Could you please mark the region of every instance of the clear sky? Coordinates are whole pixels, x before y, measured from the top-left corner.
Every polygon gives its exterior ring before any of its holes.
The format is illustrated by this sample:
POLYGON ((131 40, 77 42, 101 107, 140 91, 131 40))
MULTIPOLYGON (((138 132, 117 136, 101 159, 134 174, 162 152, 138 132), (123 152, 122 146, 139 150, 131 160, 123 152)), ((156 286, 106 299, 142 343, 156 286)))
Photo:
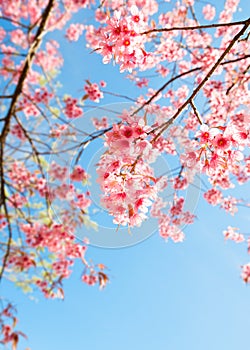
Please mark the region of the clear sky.
MULTIPOLYGON (((229 225, 241 227, 243 232, 249 232, 249 212, 243 208, 236 218, 230 217, 200 200, 195 213, 198 218, 194 224, 185 230, 186 240, 180 244, 166 243, 155 233, 144 241, 131 247, 119 249, 107 249, 90 246, 88 252, 88 257, 109 267, 110 284, 102 292, 96 287, 89 287, 81 282, 82 265, 77 265, 70 279, 65 282, 65 300, 44 300, 41 295, 38 302, 31 300, 16 289, 5 284, 2 291, 18 307, 19 328, 28 335, 28 340, 21 343, 21 350, 28 347, 34 350, 79 350, 126 350, 130 349, 157 350, 234 350, 249 349, 250 310, 250 290, 240 279, 240 265, 250 261, 244 244, 238 245, 232 242, 225 242, 221 231, 229 225)), ((61 79, 67 85, 65 89, 72 93, 82 93, 79 88, 86 78, 92 81, 108 80, 107 90, 132 96, 131 83, 118 74, 119 68, 101 64, 101 57, 85 51, 83 40, 76 44, 62 44, 65 66, 61 79)), ((245 19, 250 12, 250 6, 246 0, 242 4, 243 11, 239 13, 237 18, 245 19)), ((237 193, 249 193, 250 188, 247 184, 237 193)), ((60 42, 60 32, 53 37, 60 42)), ((108 102, 120 102, 111 98, 108 102)))

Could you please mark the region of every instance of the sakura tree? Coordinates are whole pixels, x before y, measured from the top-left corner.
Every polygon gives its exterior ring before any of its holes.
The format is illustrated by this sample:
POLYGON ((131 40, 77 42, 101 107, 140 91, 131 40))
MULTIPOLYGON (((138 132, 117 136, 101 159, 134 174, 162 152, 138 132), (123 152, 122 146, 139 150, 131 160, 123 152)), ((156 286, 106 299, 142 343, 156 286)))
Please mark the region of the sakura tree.
MULTIPOLYGON (((249 134, 250 114, 249 77, 250 57, 248 40, 250 22, 239 9, 241 5, 239 0, 226 0, 222 8, 215 1, 211 3, 191 0, 157 2, 153 0, 140 1, 32 0, 0 0, 1 83, 0 190, 1 267, 0 278, 11 281, 25 291, 33 293, 41 291, 46 298, 63 298, 63 280, 69 277, 75 260, 80 260, 83 265, 82 281, 90 285, 98 284, 102 289, 109 280, 104 263, 92 262, 86 255, 88 240, 87 229, 98 229, 99 221, 95 220, 96 208, 90 188, 91 178, 87 170, 92 145, 96 142, 104 148, 94 168, 101 194, 97 199, 103 214, 113 219, 113 233, 125 228, 127 236, 134 236, 154 218, 159 234, 165 240, 184 241, 184 228, 195 221, 195 214, 186 203, 186 193, 194 187, 195 179, 199 179, 199 189, 205 201, 232 215, 236 214, 240 206, 250 206, 247 201, 232 194, 233 188, 247 183, 250 175, 249 134), (110 64, 118 66, 122 79, 128 79, 136 94, 121 94, 119 90, 107 91, 109 83, 101 77, 97 83, 88 77, 77 82, 80 92, 70 91, 59 83, 60 71, 66 69, 60 47, 82 39, 84 37, 89 54, 102 56, 103 70, 110 64), (120 109, 111 118, 104 104, 110 96, 117 104, 117 98, 131 101, 126 104, 120 103, 120 109), (99 107, 98 117, 89 117, 88 110, 91 103, 99 107), (167 159, 173 169, 165 169, 163 159, 167 159), (82 128, 82 121, 87 119, 90 127, 82 128), (58 33, 63 33, 63 40, 56 40, 58 33)), ((16 321, 15 310, 7 300, 3 299, 0 317, 3 344, 10 344, 15 350, 22 332, 15 330, 16 321)), ((247 233, 242 233, 242 228, 227 226, 223 232, 225 239, 250 244, 247 233)), ((250 263, 242 266, 242 280, 250 283, 250 263)))

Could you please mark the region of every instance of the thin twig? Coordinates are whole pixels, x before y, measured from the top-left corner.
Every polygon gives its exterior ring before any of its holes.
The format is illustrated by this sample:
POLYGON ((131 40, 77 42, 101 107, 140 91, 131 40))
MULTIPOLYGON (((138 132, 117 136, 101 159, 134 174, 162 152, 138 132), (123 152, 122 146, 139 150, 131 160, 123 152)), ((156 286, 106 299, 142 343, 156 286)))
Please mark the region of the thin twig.
POLYGON ((17 24, 19 26, 29 30, 30 28, 30 27, 22 23, 11 18, 9 18, 5 16, 0 16, 0 20, 3 20, 8 21, 12 23, 17 24))
POLYGON ((197 109, 192 100, 191 99, 190 104, 193 110, 196 117, 201 125, 203 124, 202 118, 201 117, 197 109))
POLYGON ((133 116, 136 114, 146 106, 150 104, 153 100, 154 98, 158 96, 160 92, 161 92, 169 85, 176 80, 182 77, 190 74, 201 69, 201 67, 197 67, 182 73, 174 77, 169 80, 156 91, 150 98, 137 109, 132 113, 132 117, 133 116))

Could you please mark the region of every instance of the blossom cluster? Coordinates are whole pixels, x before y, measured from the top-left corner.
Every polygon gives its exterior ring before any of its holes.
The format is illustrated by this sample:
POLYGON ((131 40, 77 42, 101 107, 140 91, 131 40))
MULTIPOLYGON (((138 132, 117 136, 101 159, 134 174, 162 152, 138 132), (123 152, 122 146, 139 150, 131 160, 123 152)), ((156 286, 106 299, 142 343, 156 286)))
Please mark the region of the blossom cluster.
MULTIPOLYGON (((84 99, 89 98, 90 100, 98 103, 100 100, 101 99, 104 97, 102 91, 100 91, 100 89, 97 83, 91 83, 91 82, 87 80, 86 83, 87 83, 84 87, 86 94, 84 97, 84 99)), ((103 87, 107 84, 103 81, 101 81, 100 84, 103 87)))
POLYGON ((69 27, 66 32, 66 38, 70 41, 78 41, 78 40, 82 33, 84 29, 84 25, 77 23, 71 23, 69 27))
POLYGON ((74 119, 82 116, 83 115, 83 111, 81 107, 78 104, 78 100, 75 98, 69 97, 69 96, 65 98, 65 115, 70 119, 74 119))
POLYGON ((226 240, 232 240, 236 242, 236 243, 240 243, 245 241, 245 239, 244 235, 238 232, 239 230, 239 229, 234 227, 228 226, 227 230, 224 230, 223 233, 226 240))
POLYGON ((130 70, 136 67, 143 67, 150 59, 150 55, 146 53, 145 47, 146 37, 139 34, 148 28, 147 20, 148 20, 147 16, 134 5, 128 6, 128 10, 125 12, 115 10, 112 17, 107 18, 104 14, 106 26, 94 31, 93 26, 88 26, 86 35, 89 45, 103 56, 103 63, 109 63, 112 59, 121 66, 119 71, 130 70))
POLYGON ((183 164, 188 167, 198 164, 200 165, 202 171, 207 173, 211 177, 215 176, 219 179, 213 179, 213 185, 218 185, 226 189, 228 185, 220 178, 220 174, 222 177, 224 172, 225 176, 229 171, 235 172, 236 167, 244 158, 243 152, 244 148, 250 144, 249 129, 249 125, 245 125, 245 129, 239 129, 235 124, 230 124, 227 126, 214 126, 210 127, 206 124, 203 124, 195 135, 197 139, 196 146, 196 150, 188 152, 184 155, 182 157, 183 164))
POLYGON ((23 332, 16 330, 16 327, 18 320, 16 316, 16 310, 12 304, 8 303, 9 304, 5 305, 1 311, 0 316, 0 324, 1 334, 0 343, 4 345, 6 347, 8 343, 12 345, 12 349, 16 349, 20 336, 27 338, 25 334, 23 332))
POLYGON ((153 149, 152 145, 147 139, 147 135, 148 127, 144 124, 143 119, 138 118, 138 120, 127 123, 123 122, 113 126, 112 130, 105 134, 105 143, 109 150, 102 155, 97 167, 98 179, 103 192, 102 201, 103 204, 114 218, 114 223, 119 225, 140 226, 143 221, 147 219, 147 215, 149 208, 157 197, 158 192, 162 189, 163 179, 155 177, 153 169, 149 163, 154 161, 158 151, 153 149))

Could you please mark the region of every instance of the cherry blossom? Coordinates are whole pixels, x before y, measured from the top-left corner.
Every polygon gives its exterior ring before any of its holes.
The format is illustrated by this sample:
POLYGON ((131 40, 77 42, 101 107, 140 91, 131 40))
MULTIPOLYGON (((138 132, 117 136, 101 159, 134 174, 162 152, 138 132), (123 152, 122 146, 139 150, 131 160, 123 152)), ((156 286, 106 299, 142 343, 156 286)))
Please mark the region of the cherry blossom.
POLYGON ((227 230, 223 231, 224 236, 226 240, 232 240, 236 242, 236 243, 240 243, 244 241, 245 240, 244 235, 237 232, 240 229, 229 226, 228 226, 227 230))
POLYGON ((213 205, 213 206, 218 204, 222 202, 223 198, 222 192, 219 190, 215 188, 213 188, 204 193, 204 198, 206 199, 209 204, 213 205))
MULTIPOLYGON (((96 165, 97 179, 101 193, 99 201, 118 228, 124 226, 133 233, 133 227, 142 227, 152 217, 158 221, 158 233, 165 241, 182 242, 189 233, 188 228, 197 217, 189 207, 186 198, 196 179, 200 179, 201 200, 230 216, 231 221, 244 208, 250 208, 246 200, 237 197, 238 186, 247 184, 250 176, 249 135, 249 48, 248 37, 249 19, 238 20, 240 0, 226 0, 224 6, 200 5, 193 0, 167 1, 163 4, 154 0, 104 1, 100 4, 92 0, 0 1, 0 72, 2 76, 0 103, 1 112, 0 159, 0 227, 2 238, 0 280, 15 275, 21 287, 29 289, 31 293, 41 292, 46 298, 64 298, 63 281, 70 276, 76 261, 82 263, 81 280, 88 285, 104 288, 109 281, 105 265, 92 262, 87 253, 88 242, 76 240, 78 229, 84 233, 88 226, 94 225, 94 205, 91 191, 87 187, 92 181, 87 171, 88 155, 85 149, 97 141, 105 148, 96 165), (67 68, 68 60, 64 60, 63 53, 66 47, 73 47, 76 41, 84 50, 84 44, 91 55, 100 56, 103 63, 119 66, 114 68, 129 85, 124 95, 120 86, 110 78, 105 65, 96 77, 81 77, 77 90, 69 91, 68 85, 62 86, 60 72, 67 68), (111 118, 108 109, 88 118, 88 104, 109 103, 114 97, 131 101, 131 108, 123 108, 111 118), (77 121, 89 122, 91 130, 77 127, 77 121), (113 91, 106 91, 106 85, 113 86, 113 91), (74 160, 66 160, 69 154, 74 160), (164 166, 167 161, 171 169, 164 166)), ((1 342, 15 349, 22 333, 15 330, 15 309, 5 304, 0 312, 1 342)), ((245 243, 249 253, 249 240, 245 229, 232 226, 223 231, 224 239, 245 243)), ((242 265, 241 279, 250 284, 250 264, 242 265)))
MULTIPOLYGON (((94 83, 90 83, 89 81, 86 81, 87 83, 84 87, 86 94, 84 98, 88 98, 93 101, 98 103, 103 97, 103 93, 100 90, 98 84, 94 83)), ((105 84, 105 82, 102 81, 101 84, 103 87, 105 84)))
POLYGON ((73 181, 86 181, 88 179, 88 175, 82 167, 78 165, 79 166, 76 166, 70 175, 70 179, 73 181))
POLYGON ((69 41, 78 41, 78 40, 82 33, 84 29, 84 27, 83 25, 78 23, 79 24, 72 23, 69 27, 66 32, 66 36, 69 41))
POLYGON ((107 116, 106 118, 105 116, 100 119, 96 118, 92 118, 92 120, 94 127, 98 130, 106 129, 108 126, 108 121, 107 116))
POLYGON ((205 19, 211 21, 214 19, 216 12, 216 11, 215 7, 210 4, 208 4, 204 6, 202 11, 205 19))
POLYGON ((250 263, 248 263, 242 266, 242 270, 241 277, 245 283, 249 283, 250 281, 250 263))
POLYGON ((76 118, 81 117, 83 113, 82 108, 77 105, 78 101, 77 99, 69 97, 68 96, 65 100, 65 114, 68 118, 72 119, 76 118))

